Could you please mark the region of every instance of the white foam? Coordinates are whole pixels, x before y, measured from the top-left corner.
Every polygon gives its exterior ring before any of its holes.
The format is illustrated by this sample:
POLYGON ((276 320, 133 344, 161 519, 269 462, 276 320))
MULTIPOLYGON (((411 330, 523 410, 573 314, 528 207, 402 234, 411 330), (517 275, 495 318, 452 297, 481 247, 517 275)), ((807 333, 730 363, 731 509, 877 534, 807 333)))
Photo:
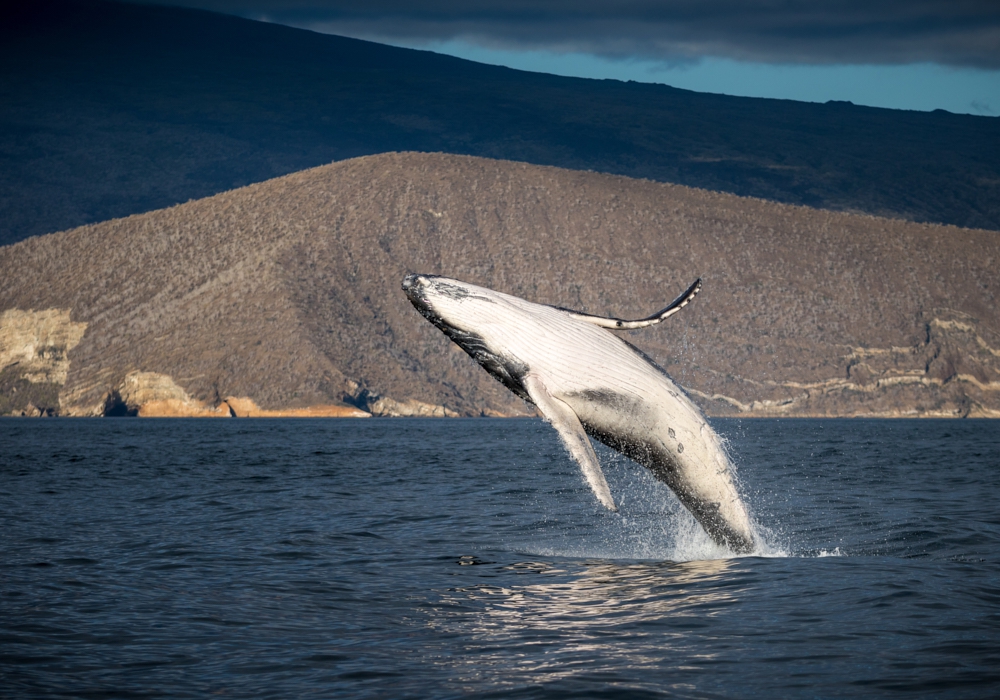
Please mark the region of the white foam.
POLYGON ((586 526, 558 541, 533 542, 514 547, 519 551, 539 556, 625 560, 651 560, 679 562, 757 557, 789 557, 789 549, 774 532, 752 521, 757 549, 750 554, 738 555, 712 541, 704 529, 664 484, 658 481, 646 470, 609 450, 602 453, 601 459, 619 506, 618 514, 601 512, 586 526))

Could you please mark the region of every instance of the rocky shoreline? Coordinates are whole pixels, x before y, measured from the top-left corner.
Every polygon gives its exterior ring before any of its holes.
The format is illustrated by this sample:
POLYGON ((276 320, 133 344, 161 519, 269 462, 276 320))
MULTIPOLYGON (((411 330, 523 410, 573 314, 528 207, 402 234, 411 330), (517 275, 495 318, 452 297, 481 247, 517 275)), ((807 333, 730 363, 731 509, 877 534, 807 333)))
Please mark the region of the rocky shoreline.
MULTIPOLYGON (((713 394, 687 386, 685 390, 711 416, 767 417, 970 418, 1000 418, 1000 409, 989 405, 1000 390, 1000 383, 957 371, 953 358, 969 351, 1000 358, 1000 349, 991 346, 971 323, 935 318, 927 324, 926 342, 907 348, 847 348, 844 376, 810 383, 762 381, 726 374, 713 394)), ((0 315, 0 376, 8 375, 6 409, 1 415, 29 417, 75 416, 80 417, 251 417, 256 418, 457 417, 461 414, 444 406, 410 398, 402 402, 373 392, 349 380, 343 403, 261 408, 253 398, 229 396, 212 403, 193 398, 170 375, 154 372, 131 371, 94 406, 61 408, 58 397, 68 373, 68 354, 84 335, 87 324, 71 323, 69 310, 51 309, 40 312, 9 310, 0 315), (23 400, 19 407, 16 402, 19 384, 23 400)), ((531 408, 525 405, 525 413, 508 413, 492 410, 481 411, 480 416, 505 417, 531 415, 531 408)))

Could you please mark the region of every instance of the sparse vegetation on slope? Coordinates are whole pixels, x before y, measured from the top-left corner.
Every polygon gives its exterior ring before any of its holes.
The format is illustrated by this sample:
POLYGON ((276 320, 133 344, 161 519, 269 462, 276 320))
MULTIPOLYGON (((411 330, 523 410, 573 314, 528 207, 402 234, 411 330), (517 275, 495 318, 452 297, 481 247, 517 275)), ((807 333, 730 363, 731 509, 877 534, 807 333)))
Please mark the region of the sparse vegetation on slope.
POLYGON ((646 316, 700 275, 705 289, 691 306, 662 326, 627 334, 716 414, 785 415, 1000 415, 1000 307, 997 296, 1000 239, 996 233, 829 212, 621 177, 457 156, 404 153, 375 156, 332 164, 172 208, 33 239, 0 250, 0 310, 69 309, 73 323, 87 323, 84 337, 68 352, 69 370, 59 397, 63 414, 96 414, 132 371, 166 374, 194 400, 216 407, 227 397, 249 397, 265 410, 351 403, 383 413, 519 414, 529 410, 416 314, 398 288, 405 273, 413 271, 450 275, 544 303, 627 317, 646 316))
POLYGON ((40 234, 168 206, 336 160, 389 151, 447 152, 628 175, 818 207, 1000 230, 1000 119, 703 94, 658 85, 575 79, 525 72, 193 10, 86 0, 36 0, 0 6, 0 227, 0 245, 40 234))

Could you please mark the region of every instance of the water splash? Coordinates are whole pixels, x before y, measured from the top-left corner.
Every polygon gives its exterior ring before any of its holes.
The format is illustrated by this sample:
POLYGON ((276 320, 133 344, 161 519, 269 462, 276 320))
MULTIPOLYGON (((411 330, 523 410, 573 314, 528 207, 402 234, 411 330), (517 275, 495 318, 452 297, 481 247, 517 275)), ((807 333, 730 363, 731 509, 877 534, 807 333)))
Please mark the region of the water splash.
POLYGON ((788 547, 778 533, 751 519, 758 548, 749 555, 738 555, 714 542, 704 529, 666 486, 658 481, 648 471, 611 450, 602 450, 601 459, 605 473, 619 506, 618 514, 595 508, 591 517, 577 527, 548 534, 540 539, 515 546, 517 551, 538 556, 617 560, 650 560, 682 562, 741 558, 745 556, 774 557, 792 556, 788 547))

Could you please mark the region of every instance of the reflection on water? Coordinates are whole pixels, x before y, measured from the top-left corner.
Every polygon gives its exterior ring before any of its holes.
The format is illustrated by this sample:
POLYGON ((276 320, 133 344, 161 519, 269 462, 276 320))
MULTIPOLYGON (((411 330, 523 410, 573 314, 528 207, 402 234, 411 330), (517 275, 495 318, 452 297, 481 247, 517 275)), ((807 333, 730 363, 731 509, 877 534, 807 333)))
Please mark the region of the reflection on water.
MULTIPOLYGON (((690 631, 710 625, 711 620, 739 602, 740 594, 749 582, 732 570, 739 560, 721 559, 678 563, 538 562, 523 562, 495 569, 489 577, 500 580, 448 590, 432 609, 428 623, 439 635, 460 637, 467 643, 463 653, 441 661, 454 667, 451 674, 458 683, 472 687, 486 676, 495 682, 495 668, 516 666, 516 683, 546 684, 580 675, 627 674, 646 668, 658 668, 682 652, 689 660, 692 656, 690 631)), ((702 648, 695 655, 708 662, 716 653, 702 648)))

